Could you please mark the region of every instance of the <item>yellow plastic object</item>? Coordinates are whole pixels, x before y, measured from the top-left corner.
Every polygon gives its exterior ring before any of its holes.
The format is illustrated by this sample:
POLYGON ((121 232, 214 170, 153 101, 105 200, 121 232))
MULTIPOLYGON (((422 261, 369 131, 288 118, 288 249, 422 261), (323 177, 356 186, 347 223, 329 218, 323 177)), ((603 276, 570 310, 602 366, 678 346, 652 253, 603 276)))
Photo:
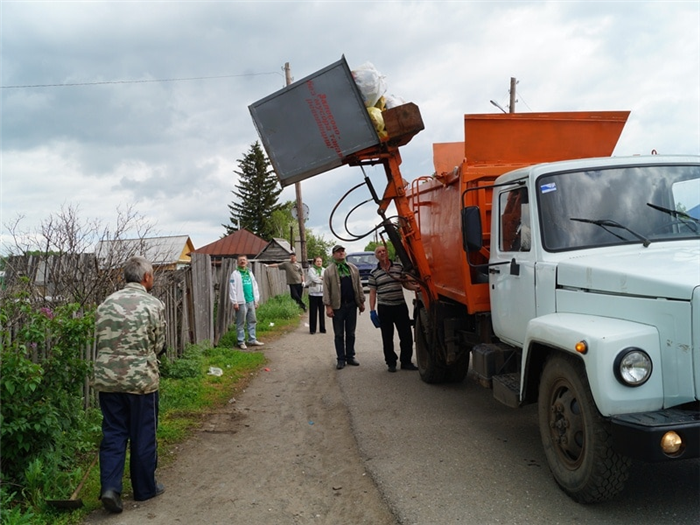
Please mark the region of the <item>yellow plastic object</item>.
POLYGON ((382 111, 378 108, 373 106, 367 108, 370 118, 379 137, 383 139, 386 135, 384 120, 382 115, 382 111))
POLYGON ((384 111, 386 107, 386 100, 384 96, 381 96, 375 105, 376 108, 380 109, 380 111, 384 111))

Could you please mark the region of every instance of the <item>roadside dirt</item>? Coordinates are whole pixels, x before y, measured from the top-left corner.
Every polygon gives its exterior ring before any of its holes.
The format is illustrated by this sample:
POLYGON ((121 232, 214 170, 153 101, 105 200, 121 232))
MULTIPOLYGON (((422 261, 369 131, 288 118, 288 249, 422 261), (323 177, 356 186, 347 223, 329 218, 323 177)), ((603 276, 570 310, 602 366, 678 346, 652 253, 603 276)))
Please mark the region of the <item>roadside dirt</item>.
POLYGON ((124 494, 124 513, 113 515, 100 508, 87 517, 85 524, 141 525, 146 524, 244 524, 248 525, 349 524, 393 525, 397 522, 364 466, 351 428, 350 419, 336 377, 332 333, 309 335, 305 315, 297 330, 262 347, 269 363, 237 398, 230 401, 227 407, 213 414, 194 437, 180 447, 174 460, 167 466, 158 470, 157 477, 166 487, 165 494, 145 502, 135 502, 129 494, 124 494))

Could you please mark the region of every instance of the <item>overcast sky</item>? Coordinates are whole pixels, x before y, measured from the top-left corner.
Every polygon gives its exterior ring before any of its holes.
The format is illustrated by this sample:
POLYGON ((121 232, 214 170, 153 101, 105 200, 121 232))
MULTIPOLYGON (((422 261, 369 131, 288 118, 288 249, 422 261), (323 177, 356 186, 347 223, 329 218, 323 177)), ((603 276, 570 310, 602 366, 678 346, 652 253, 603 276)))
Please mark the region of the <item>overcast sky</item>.
MULTIPOLYGON (((289 62, 294 79, 301 79, 345 57, 351 69, 369 61, 385 76, 389 92, 419 105, 426 129, 402 150, 402 174, 408 180, 432 173, 432 142, 463 141, 463 114, 499 112, 489 101, 507 106, 510 77, 518 78, 516 112, 599 110, 631 110, 631 114, 614 155, 661 153, 700 154, 700 1, 561 1, 557 2, 437 1, 197 2, 38 2, 0 2, 2 129, 2 253, 8 253, 7 226, 21 216, 23 229, 32 229, 63 206, 77 206, 81 218, 113 223, 118 208, 131 205, 163 235, 189 235, 197 249, 222 237, 237 180, 237 162, 259 138, 247 106, 284 87, 284 63, 289 62)), ((342 167, 301 182, 303 199, 311 211, 306 227, 332 241, 328 214, 344 193, 363 179, 359 168, 342 167)), ((353 214, 349 223, 355 234, 365 233, 377 221, 376 206, 370 203, 353 214)), ((381 193, 383 173, 370 170, 370 175, 381 193)), ((349 208, 370 197, 365 191, 349 201, 349 208)), ((295 199, 293 185, 282 192, 281 201, 295 199)), ((340 212, 333 225, 342 236, 344 215, 340 212)), ((361 249, 369 239, 346 244, 348 249, 361 249)))

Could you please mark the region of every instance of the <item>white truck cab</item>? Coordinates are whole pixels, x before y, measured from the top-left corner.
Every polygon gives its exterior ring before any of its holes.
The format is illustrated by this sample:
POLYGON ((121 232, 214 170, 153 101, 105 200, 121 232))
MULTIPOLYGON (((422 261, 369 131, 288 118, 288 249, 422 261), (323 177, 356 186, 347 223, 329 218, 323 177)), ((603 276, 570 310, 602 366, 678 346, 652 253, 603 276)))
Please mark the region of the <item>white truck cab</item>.
MULTIPOLYGON (((488 269, 493 332, 500 342, 518 349, 521 364, 516 383, 518 404, 538 399, 542 440, 555 479, 572 496, 583 501, 606 499, 624 483, 629 458, 657 461, 700 456, 700 176, 700 156, 651 156, 643 157, 589 159, 542 164, 510 172, 495 180, 491 218, 491 248, 488 269), (589 479, 601 470, 605 470, 594 483, 589 479), (598 467, 609 458, 608 468, 598 467)), ((494 396, 508 403, 507 397, 494 380, 494 396)))

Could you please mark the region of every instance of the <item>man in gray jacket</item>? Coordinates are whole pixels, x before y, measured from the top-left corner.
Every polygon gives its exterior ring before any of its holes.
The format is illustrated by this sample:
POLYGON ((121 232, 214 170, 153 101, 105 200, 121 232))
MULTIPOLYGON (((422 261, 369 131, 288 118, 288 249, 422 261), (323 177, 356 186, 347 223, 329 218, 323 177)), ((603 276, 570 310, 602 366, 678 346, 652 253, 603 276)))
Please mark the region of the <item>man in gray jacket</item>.
POLYGON ((326 307, 326 315, 332 319, 335 338, 334 339, 337 361, 337 369, 343 369, 346 364, 360 366, 355 357, 355 333, 357 321, 357 310, 363 313, 365 299, 358 268, 354 265, 345 261, 346 252, 343 246, 337 245, 332 249, 333 261, 324 272, 323 281, 323 302, 326 307))

